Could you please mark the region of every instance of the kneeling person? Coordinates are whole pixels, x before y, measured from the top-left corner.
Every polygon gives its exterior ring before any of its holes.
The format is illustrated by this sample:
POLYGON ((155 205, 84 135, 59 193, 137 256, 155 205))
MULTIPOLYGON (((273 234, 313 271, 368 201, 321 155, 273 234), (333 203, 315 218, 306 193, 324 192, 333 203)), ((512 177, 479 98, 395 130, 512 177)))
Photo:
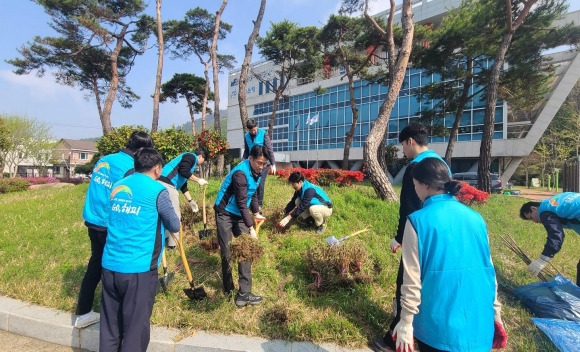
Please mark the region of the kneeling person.
POLYGON ((311 183, 305 179, 301 172, 294 172, 289 177, 288 181, 295 191, 294 195, 285 208, 286 217, 279 222, 279 227, 285 227, 292 218, 296 218, 302 221, 307 222, 309 218, 313 219, 316 227, 316 231, 319 235, 324 232, 326 225, 326 221, 332 214, 332 202, 326 193, 318 186, 311 183))
POLYGON ((122 351, 146 351, 150 340, 150 322, 158 281, 158 268, 164 243, 164 228, 171 232, 179 231, 180 223, 165 187, 155 180, 161 175, 163 157, 153 148, 143 148, 135 153, 135 173, 115 183, 110 194, 110 204, 108 216, 108 234, 102 259, 102 289, 100 331, 100 351, 105 352, 122 351))

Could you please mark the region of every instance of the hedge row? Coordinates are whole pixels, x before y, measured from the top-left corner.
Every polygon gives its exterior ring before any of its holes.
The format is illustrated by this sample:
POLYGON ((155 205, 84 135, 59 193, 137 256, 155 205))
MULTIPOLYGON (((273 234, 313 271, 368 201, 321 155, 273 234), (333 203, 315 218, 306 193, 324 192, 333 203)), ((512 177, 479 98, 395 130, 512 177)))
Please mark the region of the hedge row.
POLYGON ((286 168, 284 169, 277 170, 277 174, 278 178, 288 179, 291 173, 296 172, 301 172, 308 181, 324 186, 335 184, 339 186, 346 186, 351 184, 354 182, 362 182, 364 175, 361 171, 350 171, 338 169, 314 169, 292 168, 286 168))

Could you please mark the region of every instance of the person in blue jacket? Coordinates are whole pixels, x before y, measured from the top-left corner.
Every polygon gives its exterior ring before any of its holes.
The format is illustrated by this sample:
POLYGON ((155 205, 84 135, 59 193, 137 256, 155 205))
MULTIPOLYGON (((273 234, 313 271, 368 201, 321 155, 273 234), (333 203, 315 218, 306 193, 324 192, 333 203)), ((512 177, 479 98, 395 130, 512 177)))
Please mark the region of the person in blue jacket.
POLYGON ((253 119, 249 119, 246 123, 246 127, 248 131, 244 136, 244 148, 243 159, 247 159, 253 146, 257 145, 265 147, 269 155, 269 165, 262 169, 261 174, 261 180, 257 192, 258 202, 260 213, 262 212, 263 203, 265 186, 265 180, 270 170, 272 174, 276 174, 276 168, 273 147, 267 131, 258 128, 257 122, 253 119))
POLYGON ((136 351, 146 352, 150 339, 150 321, 158 283, 158 269, 164 244, 164 228, 174 233, 180 230, 180 222, 174 210, 167 189, 157 181, 161 173, 163 158, 160 153, 151 148, 143 148, 135 153, 135 173, 115 183, 109 196, 110 202, 108 209, 108 236, 105 246, 102 261, 102 292, 99 348, 99 352, 136 351))
POLYGON ((92 310, 95 292, 98 284, 101 280, 101 271, 102 267, 101 260, 107 236, 107 223, 109 203, 109 196, 113 184, 129 174, 133 173, 134 167, 134 153, 139 149, 145 147, 153 147, 153 141, 147 133, 139 131, 134 131, 127 142, 126 147, 117 153, 107 155, 98 160, 93 169, 89 186, 86 196, 82 215, 88 230, 88 235, 91 242, 91 254, 83 280, 80 287, 76 312, 75 327, 80 328, 86 327, 99 321, 100 315, 92 310))
MULTIPOLYGON (((538 202, 533 201, 523 204, 520 210, 520 217, 525 220, 530 220, 534 222, 543 224, 547 232, 547 239, 540 257, 529 264, 528 269, 533 275, 537 275, 547 264, 561 249, 564 241, 565 235, 564 229, 571 229, 580 235, 580 193, 570 192, 564 192, 538 202)), ((580 286, 580 259, 577 265, 577 273, 576 284, 580 286)))
POLYGON ((321 234, 325 231, 326 225, 326 221, 333 213, 332 202, 326 193, 318 186, 311 183, 305 179, 301 172, 294 172, 289 176, 288 180, 295 192, 292 198, 285 208, 286 217, 281 220, 278 225, 280 228, 284 228, 289 222, 293 218, 308 224, 308 218, 312 219, 316 227, 316 233, 321 234))
MULTIPOLYGON (((237 237, 243 234, 249 234, 253 239, 258 239, 254 224, 254 220, 251 215, 252 212, 256 221, 265 221, 264 217, 260 214, 256 192, 261 181, 260 173, 267 165, 269 154, 264 147, 255 145, 250 152, 249 158, 244 160, 232 169, 222 183, 214 205, 217 229, 218 242, 220 246, 223 288, 225 294, 230 295, 234 289, 232 274, 231 254, 229 246, 233 236, 237 237)), ((251 261, 238 262, 239 289, 235 297, 235 304, 239 307, 249 305, 259 305, 262 301, 262 297, 251 293, 252 285, 251 261)))
MULTIPOLYGON (((181 211, 179 203, 179 191, 181 191, 185 197, 193 212, 195 213, 199 210, 188 189, 187 181, 190 180, 196 182, 201 186, 209 184, 205 179, 196 177, 194 173, 197 166, 203 164, 207 158, 207 151, 202 148, 197 148, 193 153, 189 152, 182 153, 170 161, 163 167, 159 182, 167 188, 173 206, 179 218, 181 219, 181 211)), ((173 250, 176 246, 174 238, 179 239, 179 233, 174 233, 172 237, 169 232, 166 232, 167 247, 173 250)))
POLYGON ((397 351, 413 351, 415 337, 421 352, 432 351, 476 351, 487 352, 494 348, 503 348, 508 341, 501 319, 501 307, 497 298, 497 285, 495 271, 491 258, 486 224, 480 214, 461 203, 454 197, 462 187, 459 181, 451 180, 447 164, 436 158, 425 158, 414 167, 412 174, 417 195, 424 202, 423 207, 408 216, 405 227, 402 248, 403 276, 400 319, 393 332, 397 351))

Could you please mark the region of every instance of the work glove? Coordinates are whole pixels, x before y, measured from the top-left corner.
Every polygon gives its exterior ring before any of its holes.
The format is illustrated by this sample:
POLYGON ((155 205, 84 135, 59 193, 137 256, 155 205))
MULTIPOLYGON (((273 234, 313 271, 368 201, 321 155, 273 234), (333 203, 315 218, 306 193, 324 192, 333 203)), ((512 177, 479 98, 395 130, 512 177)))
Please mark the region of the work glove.
POLYGON ((200 186, 204 186, 208 184, 208 183, 205 179, 201 178, 198 178, 197 182, 199 185, 200 186))
POLYGON ((551 259, 552 258, 542 255, 539 258, 533 261, 529 264, 527 268, 529 272, 536 276, 542 271, 551 259))
POLYGON ((396 253, 399 248, 401 248, 401 244, 394 238, 390 240, 390 247, 393 253, 396 253))
POLYGON ((492 346, 493 349, 501 349, 505 347, 507 343, 508 336, 504 329, 503 325, 501 321, 494 321, 494 334, 492 346))
POLYGON ((266 218, 262 215, 259 213, 254 213, 254 218, 256 222, 257 223, 261 222, 266 221, 266 218))
POLYGON ((198 206, 194 200, 192 199, 188 201, 191 208, 193 212, 193 213, 197 213, 199 210, 198 206))
POLYGON ((403 321, 399 321, 394 330, 393 331, 392 337, 396 344, 396 352, 410 352, 414 351, 413 328, 412 323, 407 323, 403 321))
POLYGON ((289 215, 284 218, 278 223, 278 227, 283 228, 288 224, 291 219, 291 216, 289 215))
POLYGON ((270 168, 270 173, 274 175, 276 174, 276 168, 275 164, 272 164, 270 168))
POLYGON ((249 232, 250 230, 250 237, 254 239, 258 239, 257 233, 256 232, 254 228, 255 227, 250 227, 249 232))

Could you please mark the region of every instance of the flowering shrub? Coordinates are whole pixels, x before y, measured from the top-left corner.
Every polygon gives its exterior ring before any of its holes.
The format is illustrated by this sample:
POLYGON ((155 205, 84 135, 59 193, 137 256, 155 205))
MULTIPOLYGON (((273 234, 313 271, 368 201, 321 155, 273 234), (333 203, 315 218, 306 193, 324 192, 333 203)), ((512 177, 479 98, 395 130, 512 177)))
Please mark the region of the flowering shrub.
POLYGON ((68 183, 70 183, 76 185, 80 184, 84 182, 89 182, 90 179, 88 178, 85 179, 81 177, 60 177, 57 182, 68 183))
POLYGON ((224 155, 229 147, 226 139, 216 130, 208 131, 210 130, 203 130, 197 137, 198 146, 208 150, 209 158, 213 159, 219 155, 224 155))
POLYGON ((288 179, 290 174, 297 171, 301 172, 307 181, 325 186, 332 184, 335 184, 339 186, 345 186, 350 185, 354 182, 362 182, 364 175, 361 171, 349 171, 338 169, 316 169, 290 168, 277 170, 277 176, 280 178, 288 179))
POLYGON ((465 182, 461 182, 462 186, 459 192, 456 196, 457 199, 464 204, 469 206, 473 204, 474 202, 478 204, 484 204, 488 199, 489 193, 480 190, 472 186, 465 182))
POLYGON ((23 179, 27 181, 31 184, 30 185, 44 184, 51 183, 55 183, 59 182, 59 180, 53 177, 28 177, 23 179))

